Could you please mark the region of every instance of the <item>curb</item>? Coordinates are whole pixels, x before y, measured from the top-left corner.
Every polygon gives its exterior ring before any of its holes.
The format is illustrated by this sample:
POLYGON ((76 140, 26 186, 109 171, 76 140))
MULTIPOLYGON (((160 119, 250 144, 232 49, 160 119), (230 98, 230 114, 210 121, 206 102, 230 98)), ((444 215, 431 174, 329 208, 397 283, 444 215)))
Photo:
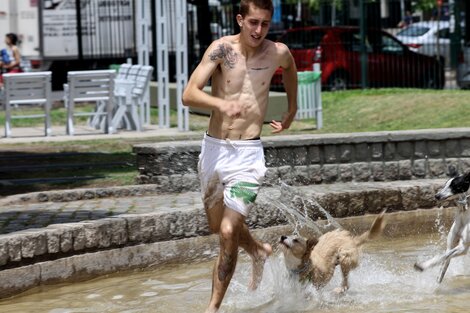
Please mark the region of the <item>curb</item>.
POLYGON ((138 185, 134 185, 110 187, 98 188, 84 188, 35 192, 9 196, 0 199, 0 205, 13 205, 33 203, 56 202, 69 202, 74 201, 99 199, 113 197, 119 198, 126 197, 134 197, 150 195, 169 193, 162 191, 161 186, 157 184, 138 185))

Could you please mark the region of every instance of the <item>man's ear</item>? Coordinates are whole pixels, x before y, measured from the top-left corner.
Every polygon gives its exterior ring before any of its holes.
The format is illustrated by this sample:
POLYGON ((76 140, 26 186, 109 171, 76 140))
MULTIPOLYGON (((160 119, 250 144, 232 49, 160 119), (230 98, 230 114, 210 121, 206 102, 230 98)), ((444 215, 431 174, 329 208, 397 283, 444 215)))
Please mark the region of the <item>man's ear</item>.
POLYGON ((236 17, 237 22, 240 27, 242 27, 243 17, 242 18, 241 14, 237 14, 236 17))

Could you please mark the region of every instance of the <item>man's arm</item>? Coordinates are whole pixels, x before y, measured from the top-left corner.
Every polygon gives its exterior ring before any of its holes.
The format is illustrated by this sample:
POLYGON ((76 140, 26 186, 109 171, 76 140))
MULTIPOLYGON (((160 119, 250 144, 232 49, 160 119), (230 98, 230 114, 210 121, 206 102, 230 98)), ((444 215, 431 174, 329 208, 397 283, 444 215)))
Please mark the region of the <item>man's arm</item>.
POLYGON ((223 59, 211 57, 224 45, 221 40, 217 40, 210 45, 206 51, 202 59, 192 74, 184 91, 182 99, 183 105, 209 109, 217 109, 220 104, 221 100, 204 92, 203 89, 214 72, 223 59))
POLYGON ((11 69, 15 67, 20 65, 20 61, 21 61, 19 49, 16 46, 12 48, 13 54, 13 60, 10 60, 10 62, 6 67, 7 69, 11 69))
POLYGON ((276 43, 279 47, 281 55, 281 66, 283 69, 283 83, 287 94, 288 106, 288 111, 284 114, 281 122, 272 121, 270 125, 274 128, 273 133, 277 133, 289 128, 292 122, 295 117, 297 110, 297 70, 294 59, 286 45, 280 43, 276 43))

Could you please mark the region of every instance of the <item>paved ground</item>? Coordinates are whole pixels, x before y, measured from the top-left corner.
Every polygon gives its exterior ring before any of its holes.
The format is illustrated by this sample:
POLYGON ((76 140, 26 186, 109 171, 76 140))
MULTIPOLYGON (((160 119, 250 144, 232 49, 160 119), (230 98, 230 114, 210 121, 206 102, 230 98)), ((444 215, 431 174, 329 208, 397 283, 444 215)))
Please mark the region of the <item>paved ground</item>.
MULTIPOLYGON (((75 222, 85 220, 103 218, 126 213, 135 214, 140 214, 153 212, 157 209, 160 211, 169 208, 176 209, 186 207, 202 207, 199 193, 184 193, 186 194, 123 198, 75 201, 56 203, 52 202, 42 203, 35 203, 20 205, 4 205, 0 207, 0 235, 28 228, 37 228, 56 223, 75 222)), ((8 144, 24 144, 38 142, 62 142, 72 140, 86 140, 128 138, 132 139, 161 137, 179 140, 190 138, 202 138, 202 134, 198 132, 184 132, 174 128, 169 129, 161 128, 155 125, 149 125, 141 132, 121 130, 117 133, 112 135, 104 134, 88 127, 82 126, 76 126, 76 135, 72 136, 65 135, 65 127, 53 127, 52 136, 45 137, 43 127, 29 128, 12 128, 13 134, 11 138, 0 137, 0 149, 8 149, 8 144)), ((3 126, 0 130, 0 136, 4 134, 3 126)), ((8 188, 4 186, 0 188, 8 188)))
POLYGON ((85 200, 65 202, 53 202, 3 205, 0 209, 0 234, 4 234, 31 228, 39 228, 54 224, 77 222, 88 220, 93 220, 115 216, 123 214, 129 214, 164 213, 168 211, 183 211, 187 209, 203 208, 199 192, 188 192, 179 194, 168 194, 148 196, 116 198, 106 198, 91 200, 85 200))
POLYGON ((110 135, 83 125, 79 125, 75 126, 75 136, 67 136, 65 126, 59 127, 55 125, 52 129, 52 135, 48 137, 44 136, 44 127, 12 128, 12 136, 8 138, 4 137, 4 126, 0 127, 0 145, 4 144, 8 144, 42 142, 61 142, 73 140, 84 140, 107 139, 130 138, 140 138, 163 137, 178 139, 182 139, 190 137, 198 137, 202 138, 201 132, 190 132, 180 131, 176 128, 161 128, 156 125, 146 125, 144 131, 140 132, 134 131, 120 130, 116 133, 110 135))

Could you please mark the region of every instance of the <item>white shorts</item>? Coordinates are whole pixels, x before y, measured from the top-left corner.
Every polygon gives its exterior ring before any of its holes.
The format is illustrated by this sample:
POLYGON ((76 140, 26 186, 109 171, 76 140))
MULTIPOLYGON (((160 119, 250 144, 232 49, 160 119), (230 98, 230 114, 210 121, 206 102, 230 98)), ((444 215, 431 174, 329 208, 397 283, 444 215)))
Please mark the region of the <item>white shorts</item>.
POLYGON ((240 140, 232 141, 227 139, 223 140, 211 137, 206 134, 202 142, 201 153, 199 157, 198 169, 204 206, 207 210, 217 205, 217 202, 223 200, 225 206, 247 216, 251 207, 255 200, 266 171, 263 147, 260 140, 240 140))

